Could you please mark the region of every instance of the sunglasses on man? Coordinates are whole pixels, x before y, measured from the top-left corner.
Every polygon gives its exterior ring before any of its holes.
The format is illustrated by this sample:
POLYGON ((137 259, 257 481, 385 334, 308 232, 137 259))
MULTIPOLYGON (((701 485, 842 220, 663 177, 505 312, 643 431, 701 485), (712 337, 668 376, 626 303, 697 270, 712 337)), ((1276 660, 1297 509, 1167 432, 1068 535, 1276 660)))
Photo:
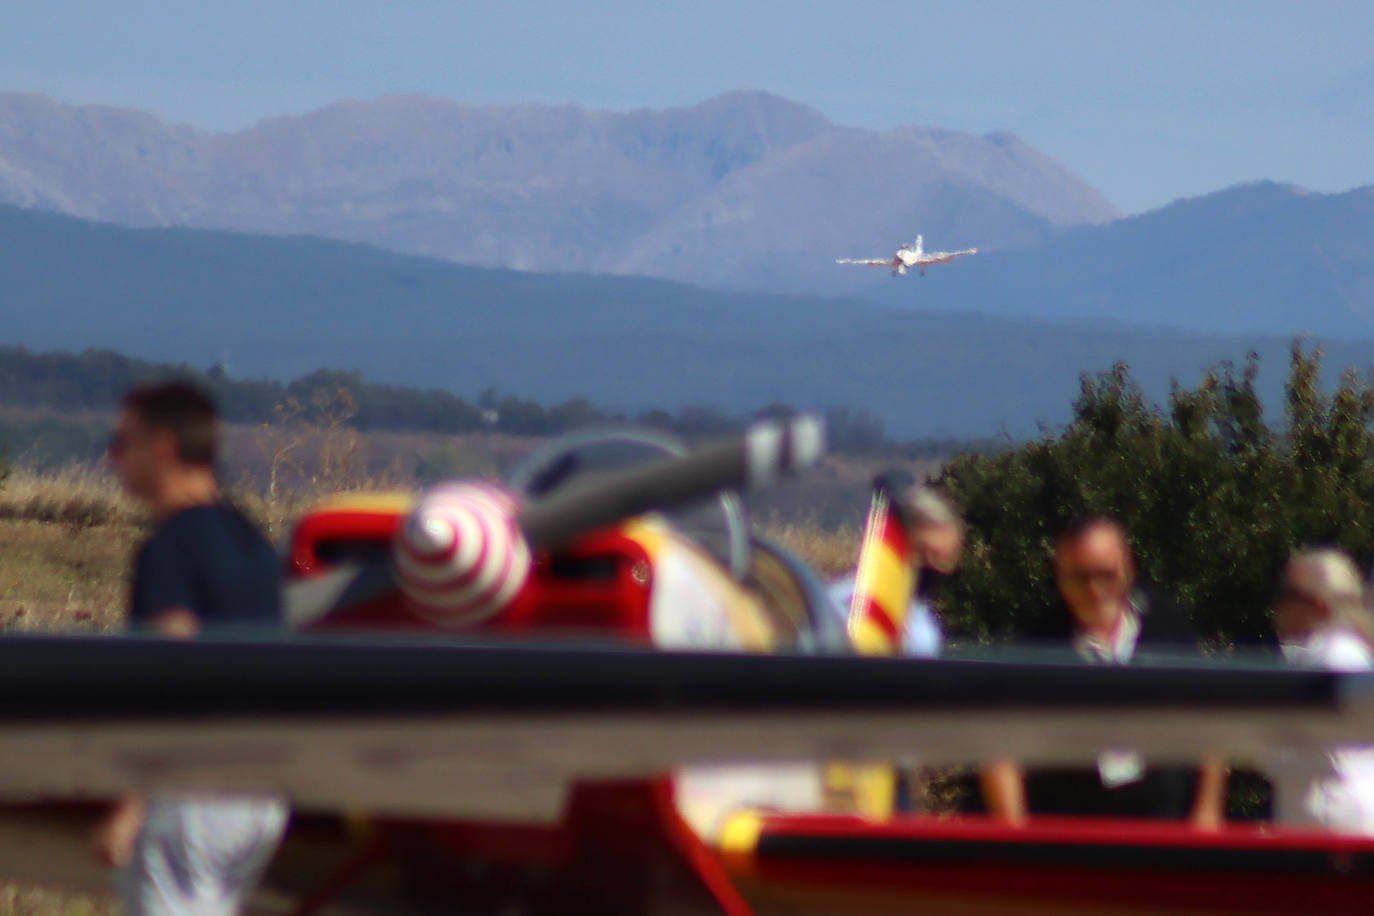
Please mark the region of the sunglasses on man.
POLYGON ((1094 585, 1110 586, 1120 583, 1124 577, 1124 571, 1119 568, 1100 567, 1096 568, 1064 569, 1059 571, 1059 577, 1068 584, 1082 588, 1094 585))

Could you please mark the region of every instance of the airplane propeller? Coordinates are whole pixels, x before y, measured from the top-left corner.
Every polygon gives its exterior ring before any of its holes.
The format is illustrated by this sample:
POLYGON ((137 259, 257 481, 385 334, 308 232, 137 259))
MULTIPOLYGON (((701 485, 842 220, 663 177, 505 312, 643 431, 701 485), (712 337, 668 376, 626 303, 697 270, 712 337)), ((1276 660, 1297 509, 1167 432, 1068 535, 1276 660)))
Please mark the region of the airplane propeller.
POLYGON ((803 415, 786 420, 755 423, 740 438, 702 448, 684 456, 668 456, 615 474, 576 479, 548 495, 521 503, 514 494, 492 483, 470 481, 441 484, 423 494, 399 531, 391 561, 347 564, 324 574, 288 585, 285 612, 291 626, 302 626, 331 612, 362 604, 400 589, 409 599, 450 625, 467 625, 495 614, 516 594, 528 575, 532 553, 561 548, 583 534, 649 511, 670 509, 700 500, 725 489, 749 489, 767 486, 784 475, 816 465, 825 453, 824 422, 816 416, 803 415))

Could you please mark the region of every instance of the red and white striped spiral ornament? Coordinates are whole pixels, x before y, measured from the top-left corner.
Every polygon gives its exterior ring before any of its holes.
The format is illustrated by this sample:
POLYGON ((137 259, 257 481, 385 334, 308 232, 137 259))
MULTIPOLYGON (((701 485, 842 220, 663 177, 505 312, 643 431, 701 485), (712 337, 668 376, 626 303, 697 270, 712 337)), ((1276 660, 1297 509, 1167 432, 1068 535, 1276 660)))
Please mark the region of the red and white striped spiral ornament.
POLYGON ((443 626, 462 626, 476 624, 496 614, 512 600, 528 578, 531 562, 530 550, 516 521, 519 501, 510 492, 489 483, 464 482, 441 484, 423 493, 401 528, 393 545, 393 558, 398 584, 416 612, 443 626))

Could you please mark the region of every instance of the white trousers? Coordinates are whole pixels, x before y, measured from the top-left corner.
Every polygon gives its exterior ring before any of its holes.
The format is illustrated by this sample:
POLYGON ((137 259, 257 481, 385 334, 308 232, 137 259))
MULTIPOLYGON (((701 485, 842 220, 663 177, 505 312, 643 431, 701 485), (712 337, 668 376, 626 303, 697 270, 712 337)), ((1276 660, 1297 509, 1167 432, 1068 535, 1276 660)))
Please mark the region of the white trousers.
POLYGON ((276 850, 286 825, 289 810, 283 801, 266 797, 172 795, 149 798, 144 821, 130 864, 120 871, 119 890, 125 916, 233 916, 244 905, 276 850))

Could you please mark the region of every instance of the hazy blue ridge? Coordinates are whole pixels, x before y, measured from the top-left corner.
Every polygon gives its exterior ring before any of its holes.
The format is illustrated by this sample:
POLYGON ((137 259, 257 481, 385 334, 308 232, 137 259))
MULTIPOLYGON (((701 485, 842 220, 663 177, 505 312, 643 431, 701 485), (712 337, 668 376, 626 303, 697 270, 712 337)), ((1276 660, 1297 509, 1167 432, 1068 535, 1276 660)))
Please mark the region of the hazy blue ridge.
MULTIPOLYGON (((1292 335, 1277 325, 1271 333, 1202 334, 1137 326, 1101 315, 1077 323, 1008 315, 949 311, 938 279, 985 269, 976 257, 894 282, 923 296, 896 309, 853 299, 718 292, 659 280, 570 274, 535 274, 467 267, 340 242, 178 229, 128 229, 14 208, 0 208, 0 342, 44 349, 111 348, 136 357, 206 366, 223 362, 235 377, 294 378, 321 367, 360 371, 377 383, 440 387, 471 399, 488 387, 550 405, 583 396, 602 408, 631 411, 699 404, 736 412, 778 402, 809 409, 860 407, 882 416, 892 437, 988 436, 1003 428, 1020 436, 1066 419, 1082 371, 1097 371, 1125 359, 1154 396, 1164 395, 1173 376, 1190 383, 1205 365, 1258 350, 1269 368, 1262 380, 1274 396, 1292 335)), ((1327 335, 1331 366, 1374 364, 1374 345, 1327 335)))

